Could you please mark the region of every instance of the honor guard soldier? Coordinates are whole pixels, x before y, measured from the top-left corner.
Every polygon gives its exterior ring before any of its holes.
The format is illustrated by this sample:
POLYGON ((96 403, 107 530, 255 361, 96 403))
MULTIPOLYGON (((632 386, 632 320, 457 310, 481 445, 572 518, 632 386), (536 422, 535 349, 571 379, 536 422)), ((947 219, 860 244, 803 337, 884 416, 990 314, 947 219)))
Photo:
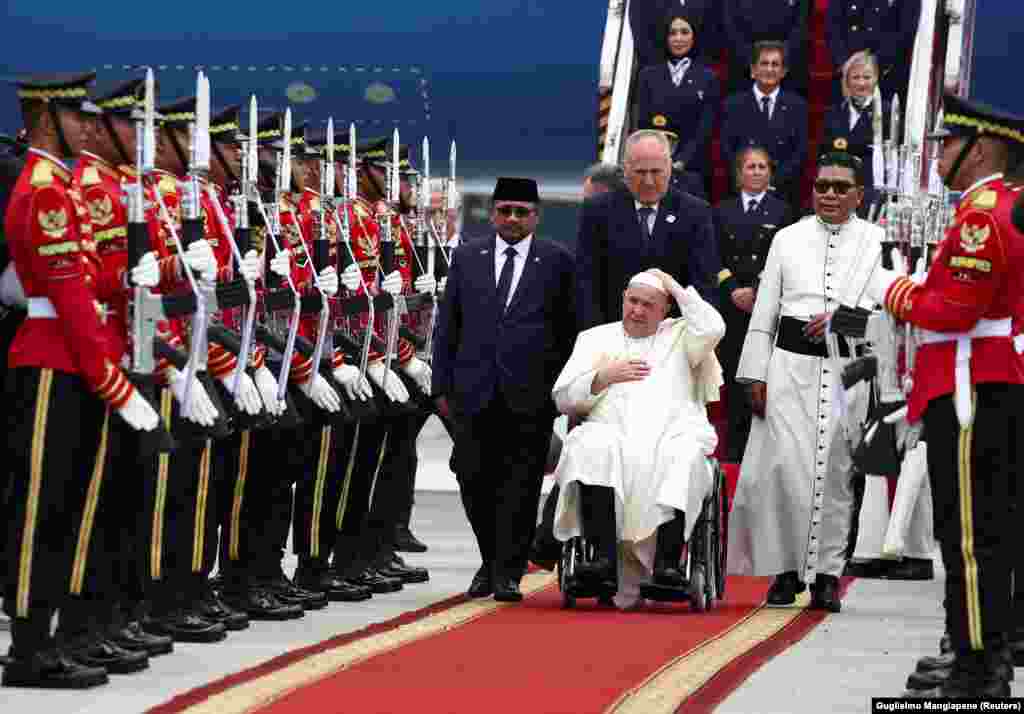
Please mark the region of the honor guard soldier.
POLYGON ((907 416, 912 425, 922 421, 928 443, 927 461, 936 516, 935 527, 947 576, 944 602, 953 655, 951 664, 936 688, 911 694, 932 697, 1005 697, 1010 696, 1007 635, 1012 632, 1011 599, 1014 566, 1015 498, 1019 461, 1015 455, 1024 385, 1024 360, 1015 348, 1012 325, 1024 295, 1024 236, 1012 224, 1011 213, 1021 186, 1004 179, 1003 172, 1024 156, 1024 118, 948 94, 945 99, 939 174, 950 189, 963 192, 959 207, 934 255, 923 283, 879 269, 875 292, 893 316, 916 327, 917 344, 907 416))
MULTIPOLYGON (((250 445, 249 457, 252 467, 244 484, 245 495, 241 501, 237 500, 239 481, 234 479, 233 509, 238 504, 237 516, 233 513, 230 539, 228 544, 229 564, 225 571, 222 595, 228 605, 244 612, 253 620, 282 620, 302 618, 306 606, 322 607, 327 601, 308 592, 294 588, 281 571, 281 560, 292 513, 291 487, 295 477, 291 457, 298 443, 297 422, 290 421, 260 434, 250 445)), ((271 181, 273 188, 264 203, 268 218, 273 221, 270 211, 278 210, 281 252, 275 256, 268 270, 279 277, 289 276, 300 291, 308 284, 310 267, 301 246, 301 233, 295 218, 294 200, 289 192, 276 191, 276 182, 271 181)), ((272 159, 274 150, 281 150, 297 136, 301 142, 301 126, 286 139, 283 134, 283 113, 272 113, 259 122, 257 134, 265 160, 272 159)), ((296 352, 292 355, 288 375, 289 385, 300 385, 309 381, 312 370, 311 360, 296 352)), ((266 249, 275 243, 268 233, 272 229, 261 222, 258 233, 264 236, 253 241, 266 249)), ((305 171, 297 161, 293 166, 293 176, 305 171)), ((280 370, 280 356, 272 363, 280 370)))
POLYGON ((12 618, 12 661, 4 668, 3 685, 61 688, 94 686, 108 681, 105 668, 80 665, 56 646, 49 629, 53 613, 82 594, 88 572, 90 580, 109 565, 99 558, 88 559, 94 518, 108 464, 111 419, 122 418, 135 430, 153 430, 158 424, 157 414, 133 386, 119 366, 121 357, 110 344, 97 307, 106 287, 100 278, 88 210, 71 184, 71 172, 61 159, 80 152, 86 132, 80 113, 93 74, 32 78, 17 82, 29 146, 27 163, 13 189, 4 226, 13 262, 27 298, 28 316, 19 329, 10 351, 7 397, 15 409, 31 416, 14 422, 9 446, 12 473, 11 518, 8 524, 8 573, 3 607, 12 618))
MULTIPOLYGON (((163 553, 151 563, 150 578, 155 582, 151 617, 144 619, 143 627, 153 633, 170 635, 178 642, 216 642, 226 638, 226 625, 204 616, 206 591, 204 564, 209 552, 208 534, 215 519, 215 481, 213 437, 224 417, 215 390, 206 387, 198 371, 186 388, 188 373, 168 364, 163 371, 166 384, 161 395, 162 418, 170 425, 178 446, 173 453, 162 458, 157 469, 158 489, 166 496, 160 500, 153 522, 154 539, 163 542, 163 553)), ((174 237, 178 237, 185 250, 184 258, 198 281, 215 285, 218 275, 218 262, 205 231, 185 247, 184 182, 190 167, 188 125, 196 120, 196 97, 189 97, 159 108, 161 117, 156 154, 156 169, 150 179, 155 199, 152 216, 155 237, 154 246, 163 259, 174 258, 179 278, 170 292, 177 293, 190 290, 174 237)), ((211 341, 207 358, 207 374, 212 378, 224 378, 234 372, 235 357, 211 341)), ((169 320, 172 342, 190 346, 199 336, 193 333, 190 319, 169 320)), ((224 613, 225 617, 233 617, 232 627, 238 628, 238 613, 224 613)), ((206 214, 199 208, 201 221, 206 214)))
MULTIPOLYGON (((101 499, 94 527, 93 539, 103 556, 111 559, 111 567, 104 571, 111 576, 75 608, 63 611, 57 635, 79 644, 76 655, 80 662, 102 665, 110 672, 125 673, 145 668, 147 656, 172 652, 173 639, 144 632, 140 624, 147 588, 144 575, 153 545, 150 540, 156 481, 156 459, 144 454, 139 434, 117 420, 110 427, 121 447, 110 453, 112 473, 108 493, 119 497, 101 499), (123 516, 126 510, 138 517, 126 523, 123 516)), ((130 180, 124 171, 134 162, 136 139, 132 116, 144 95, 144 78, 119 81, 94 91, 95 101, 86 103, 92 108, 90 140, 76 162, 72 182, 89 211, 102 283, 121 287, 113 291, 104 306, 103 330, 117 354, 126 355, 130 341, 128 322, 130 314, 128 284, 125 275, 128 263, 128 200, 122 184, 130 180)), ((153 279, 160 278, 160 268, 153 252, 139 264, 151 272, 153 279)), ((170 287, 165 278, 163 288, 170 287)))
POLYGON ((841 98, 839 82, 846 63, 853 54, 868 49, 877 57, 880 71, 879 77, 883 96, 888 101, 895 94, 906 98, 911 63, 910 52, 914 45, 922 8, 921 0, 829 0, 826 19, 826 42, 831 54, 837 82, 834 94, 837 100, 841 98))
MULTIPOLYGON (((325 412, 315 416, 305 443, 303 472, 296 483, 292 546, 300 562, 292 580, 298 587, 320 594, 332 601, 362 601, 371 597, 371 589, 343 580, 333 572, 330 565, 330 556, 337 538, 337 510, 342 497, 351 450, 357 438, 355 426, 325 412)), ((323 180, 322 171, 332 171, 336 187, 343 186, 344 176, 339 176, 335 165, 324 163, 328 142, 333 143, 334 156, 347 157, 350 145, 339 135, 328 136, 326 130, 306 136, 309 176, 298 204, 299 216, 310 254, 317 255, 316 245, 323 235, 326 239, 328 264, 320 273, 322 288, 328 280, 336 288, 339 250, 348 250, 338 242, 339 224, 333 196, 323 196, 312 186, 329 187, 323 180)), ((328 323, 329 334, 325 337, 324 356, 331 355, 333 380, 349 402, 369 399, 373 394, 358 368, 346 363, 346 355, 340 347, 334 347, 331 333, 345 297, 330 295, 331 316, 328 323)), ((314 344, 318 336, 318 316, 314 315, 307 328, 309 338, 314 344)), ((358 355, 352 358, 358 364, 358 355)))
MULTIPOLYGON (((371 530, 375 530, 379 541, 375 563, 378 570, 387 576, 399 578, 404 583, 426 582, 429 576, 425 568, 407 565, 395 551, 396 525, 414 487, 416 438, 428 415, 423 408, 412 408, 406 413, 397 415, 392 419, 387 451, 381 463, 370 513, 371 530)), ((386 280, 396 273, 401 277, 400 294, 404 299, 416 293, 419 288, 433 289, 424 281, 433 281, 432 275, 423 277, 417 285, 413 285, 413 263, 416 257, 411 237, 401 217, 412 209, 410 183, 401 180, 401 171, 411 169, 407 147, 399 146, 397 153, 391 142, 384 142, 367 151, 362 173, 361 191, 374 205, 378 222, 390 221, 392 239, 394 243, 394 271, 386 280), (388 172, 392 169, 400 173, 398 196, 392 196, 393 204, 386 205, 388 172), (392 168, 391 161, 396 154, 400 164, 392 168)), ((419 394, 419 399, 409 399, 410 406, 426 401, 429 396, 431 373, 429 365, 415 356, 415 346, 405 336, 398 338, 397 367, 408 394, 419 394)), ((396 308, 391 319, 400 319, 403 326, 409 327, 409 316, 400 314, 396 308)))
POLYGON ((746 394, 746 385, 736 382, 735 375, 754 304, 759 278, 775 233, 792 222, 789 206, 768 192, 774 165, 767 151, 760 147, 750 147, 739 152, 734 170, 734 177, 740 196, 720 202, 714 211, 715 226, 722 269, 718 275, 721 311, 728 329, 717 349, 728 396, 728 429, 726 439, 726 460, 737 463, 741 461, 750 427, 751 414, 746 394))

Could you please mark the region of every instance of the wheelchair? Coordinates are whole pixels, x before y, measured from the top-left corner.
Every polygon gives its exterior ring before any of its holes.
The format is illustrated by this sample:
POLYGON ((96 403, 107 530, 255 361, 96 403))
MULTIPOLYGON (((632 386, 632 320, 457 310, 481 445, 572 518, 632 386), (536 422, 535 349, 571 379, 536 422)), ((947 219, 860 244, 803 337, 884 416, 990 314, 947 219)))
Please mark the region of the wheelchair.
MULTIPOLYGON (((725 475, 716 459, 709 458, 708 462, 713 474, 712 492, 704 501, 699 517, 692 530, 690 539, 684 549, 680 568, 686 577, 687 586, 676 588, 651 583, 640 585, 640 596, 646 599, 664 602, 689 602, 694 612, 703 612, 712 609, 716 600, 724 598, 726 586, 725 568, 727 557, 728 507, 725 475)), ((603 604, 609 604, 615 593, 600 589, 576 575, 579 564, 590 562, 596 557, 595 548, 581 535, 565 541, 557 567, 558 583, 562 598, 562 609, 572 609, 579 598, 596 598, 603 604)))

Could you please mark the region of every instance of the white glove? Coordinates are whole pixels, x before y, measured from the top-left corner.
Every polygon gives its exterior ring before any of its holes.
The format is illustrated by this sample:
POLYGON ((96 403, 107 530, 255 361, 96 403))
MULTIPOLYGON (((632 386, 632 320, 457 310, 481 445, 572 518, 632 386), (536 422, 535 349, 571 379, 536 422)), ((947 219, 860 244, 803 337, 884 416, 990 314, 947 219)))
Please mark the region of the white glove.
POLYGON ((438 292, 443 294, 445 292, 448 276, 444 276, 438 283, 437 288, 438 292))
POLYGON ((354 263, 348 266, 342 273, 340 277, 341 283, 348 291, 357 291, 361 284, 361 271, 358 265, 354 263))
POLYGON ((263 262, 260 254, 256 250, 252 249, 246 253, 241 262, 239 271, 244 279, 249 283, 253 283, 262 276, 262 268, 263 262))
POLYGON ((383 280, 380 286, 381 290, 392 295, 393 296, 401 294, 403 283, 402 277, 400 271, 391 271, 383 280))
POLYGON ((125 420, 131 428, 137 431, 152 431, 158 426, 159 418, 157 413, 149 403, 136 389, 129 398, 121 407, 117 409, 117 413, 125 420))
POLYGON ((428 395, 431 393, 432 372, 430 366, 424 361, 414 356, 406 363, 401 368, 409 377, 413 379, 423 392, 428 395))
POLYGON ((270 268, 273 273, 283 278, 287 278, 291 272, 290 250, 282 250, 273 257, 270 262, 270 268))
POLYGON ((142 256, 137 266, 132 269, 130 273, 130 281, 132 286, 145 287, 154 287, 158 285, 160 277, 160 271, 155 252, 149 251, 142 256))
POLYGON ((328 297, 332 297, 336 295, 338 291, 339 281, 336 270, 332 265, 320 272, 318 277, 321 289, 328 297))
POLYGON ((915 449, 918 444, 923 431, 923 420, 911 424, 906 421, 908 411, 907 406, 904 406, 883 418, 883 421, 888 424, 896 424, 897 449, 903 449, 903 453, 907 453, 915 449))
POLYGON ((301 387, 304 393, 318 406, 328 412, 334 413, 339 411, 341 404, 340 399, 334 390, 320 374, 314 374, 313 378, 308 381, 301 387))
MULTIPOLYGON (((261 400, 259 391, 249 376, 244 371, 240 374, 238 393, 234 395, 235 401, 237 405, 241 410, 250 415, 257 415, 261 410, 263 405, 261 400)), ((231 373, 219 378, 222 384, 230 391, 234 385, 235 374, 233 370, 231 373)))
POLYGON ((372 397, 373 393, 371 388, 365 377, 361 375, 359 369, 351 365, 342 365, 333 371, 334 378, 342 385, 345 390, 346 394, 351 401, 365 401, 372 397))
POLYGON ((264 405, 268 412, 274 416, 279 416, 283 413, 287 406, 285 400, 277 400, 278 381, 265 365, 255 371, 254 377, 255 385, 258 389, 264 405))
POLYGON ((417 292, 421 294, 433 294, 437 288, 437 281, 432 275, 422 275, 414 280, 414 287, 417 292))
POLYGON ((398 376, 391 370, 385 369, 385 364, 383 360, 379 360, 368 365, 367 370, 367 374, 370 379, 384 390, 387 396, 393 401, 400 403, 408 401, 409 397, 408 392, 398 376))
POLYGON ((208 241, 204 239, 193 242, 188 248, 185 253, 185 258, 190 268, 194 271, 199 272, 202 279, 208 282, 216 282, 217 262, 211 246, 208 241))
POLYGON ((187 419, 202 426, 210 427, 214 424, 218 415, 218 411, 201 383, 194 376, 189 393, 189 404, 182 404, 185 394, 186 375, 174 367, 169 368, 168 383, 181 408, 182 416, 187 419))

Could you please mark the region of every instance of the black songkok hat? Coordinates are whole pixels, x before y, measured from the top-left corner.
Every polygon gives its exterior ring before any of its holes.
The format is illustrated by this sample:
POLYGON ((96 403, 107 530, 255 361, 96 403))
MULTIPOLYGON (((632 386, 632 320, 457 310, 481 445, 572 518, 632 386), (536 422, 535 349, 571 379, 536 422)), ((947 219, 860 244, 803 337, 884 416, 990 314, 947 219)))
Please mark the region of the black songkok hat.
POLYGON ((15 78, 18 99, 58 104, 79 108, 88 100, 88 87, 97 75, 94 71, 85 73, 44 75, 35 75, 15 78))
POLYGON ((126 81, 120 80, 110 83, 106 83, 94 89, 91 93, 94 98, 92 103, 104 114, 122 117, 130 118, 136 109, 142 110, 144 104, 145 96, 145 77, 138 77, 126 81))
POLYGON ((241 125, 240 119, 241 111, 241 105, 236 104, 227 107, 211 117, 209 131, 211 141, 223 144, 238 144, 245 138, 240 129, 241 125))
POLYGON ((522 178, 499 177, 491 201, 509 201, 535 203, 540 203, 537 183, 534 179, 522 178))

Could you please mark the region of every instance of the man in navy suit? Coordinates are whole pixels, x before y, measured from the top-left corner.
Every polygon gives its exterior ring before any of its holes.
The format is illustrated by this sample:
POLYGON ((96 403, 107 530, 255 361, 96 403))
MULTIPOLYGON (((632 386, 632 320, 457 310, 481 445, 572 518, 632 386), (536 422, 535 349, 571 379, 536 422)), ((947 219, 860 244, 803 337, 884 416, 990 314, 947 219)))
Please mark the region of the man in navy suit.
POLYGON ((454 252, 435 335, 433 358, 433 390, 439 411, 452 417, 455 443, 455 469, 464 506, 484 560, 467 591, 472 598, 493 594, 500 601, 521 601, 519 582, 525 570, 528 550, 534 532, 542 479, 556 412, 551 394, 556 378, 571 353, 576 333, 573 259, 569 251, 557 243, 534 236, 539 219, 539 196, 536 183, 529 179, 500 178, 493 194, 491 220, 498 235, 461 244, 454 252))
POLYGON ((653 267, 663 269, 683 285, 693 285, 707 302, 717 306, 716 276, 720 268, 710 208, 706 202, 669 188, 672 168, 670 142, 660 131, 639 130, 627 139, 624 165, 628 191, 612 191, 584 201, 577 240, 577 306, 580 330, 620 319, 622 292, 630 276, 653 267))
POLYGON ((846 61, 859 50, 869 50, 878 58, 880 86, 884 99, 889 100, 896 92, 905 103, 910 69, 910 54, 914 43, 922 8, 921 0, 829 0, 826 21, 826 38, 837 76, 836 89, 839 90, 839 75, 846 61))
POLYGON ((766 41, 756 44, 752 70, 755 80, 752 87, 732 95, 726 101, 721 137, 722 158, 728 166, 735 166, 736 157, 742 148, 758 144, 768 149, 777 168, 773 181, 776 196, 798 209, 800 205, 799 186, 804 162, 808 149, 808 104, 799 96, 781 89, 780 85, 787 72, 787 48, 783 42, 766 41))

